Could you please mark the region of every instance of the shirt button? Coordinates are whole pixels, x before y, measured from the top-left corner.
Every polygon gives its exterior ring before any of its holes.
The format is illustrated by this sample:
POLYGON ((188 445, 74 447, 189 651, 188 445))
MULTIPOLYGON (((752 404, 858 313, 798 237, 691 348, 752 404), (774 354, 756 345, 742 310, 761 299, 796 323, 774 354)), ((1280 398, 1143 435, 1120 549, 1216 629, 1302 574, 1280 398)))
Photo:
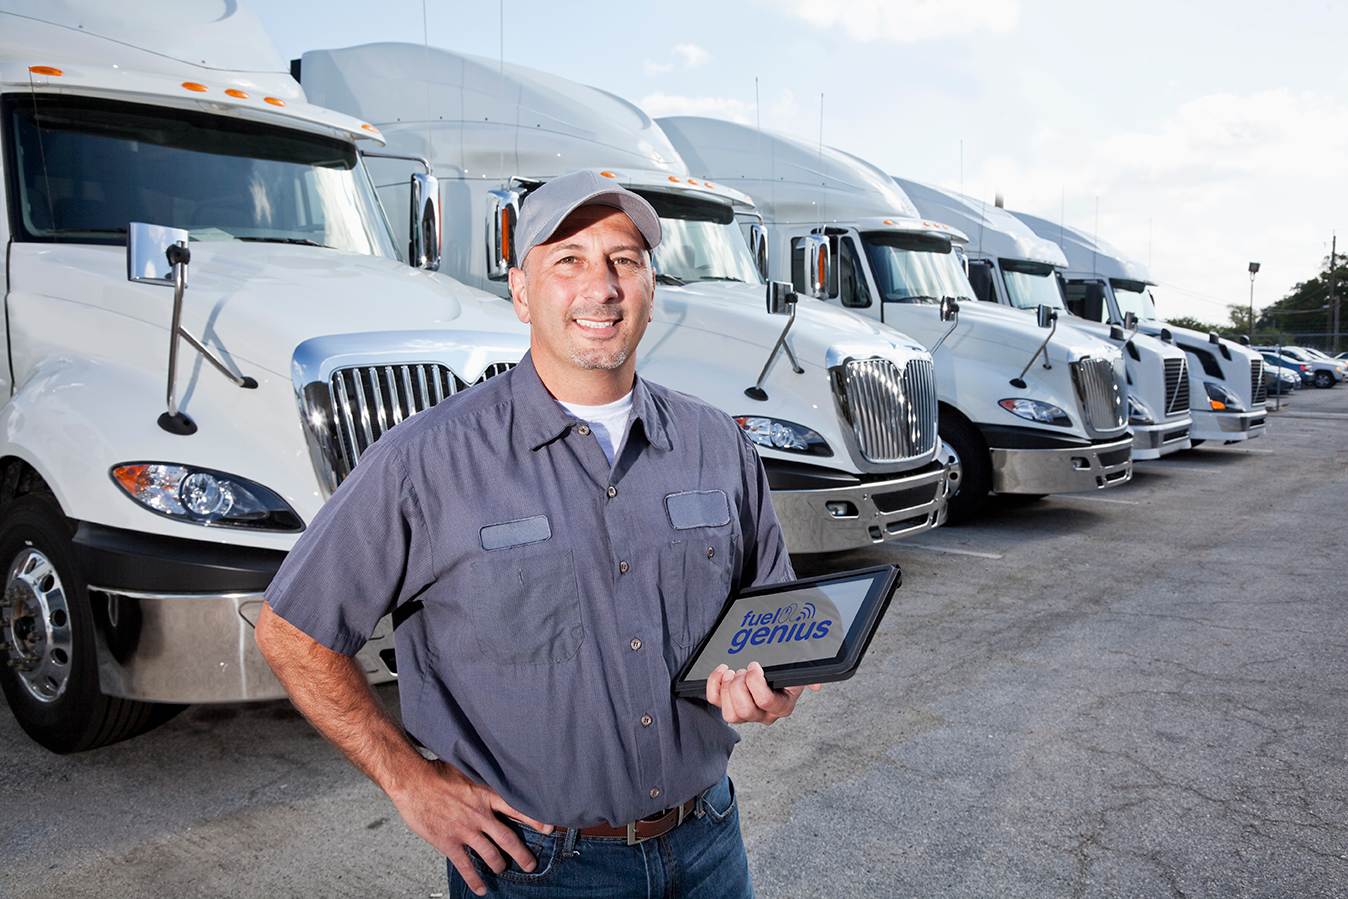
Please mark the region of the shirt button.
POLYGON ((615 486, 609 486, 607 489, 607 495, 611 498, 616 496, 617 491, 615 486))
POLYGON ((708 559, 712 559, 714 556, 714 547, 708 547, 707 551, 707 555, 708 559))
POLYGON ((649 727, 653 722, 652 716, 648 715, 643 715, 641 719, 641 724, 645 727, 649 727))
POLYGON ((590 427, 586 424, 582 423, 578 428, 578 430, 581 435, 589 435, 591 431, 590 427))
POLYGON ((658 798, 661 792, 659 788, 652 788, 649 795, 653 799, 658 798))
POLYGON ((627 561, 620 561, 619 565, 619 569, 620 573, 627 573, 630 567, 627 561))
POLYGON ((637 651, 642 647, 642 641, 638 638, 633 638, 630 644, 632 650, 637 651))

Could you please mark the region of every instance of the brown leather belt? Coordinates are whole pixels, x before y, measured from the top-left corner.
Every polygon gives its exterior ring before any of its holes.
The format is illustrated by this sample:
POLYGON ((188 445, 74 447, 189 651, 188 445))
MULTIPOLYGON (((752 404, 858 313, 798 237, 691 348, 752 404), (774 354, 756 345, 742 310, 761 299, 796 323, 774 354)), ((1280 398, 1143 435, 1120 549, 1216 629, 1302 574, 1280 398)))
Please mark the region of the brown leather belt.
MULTIPOLYGON (((699 797, 695 796, 681 805, 668 809, 651 816, 617 827, 605 824, 582 828, 577 831, 580 836, 626 838, 628 845, 633 845, 665 834, 681 824, 694 810, 699 797)), ((556 828, 557 833, 565 833, 569 828, 556 828)))

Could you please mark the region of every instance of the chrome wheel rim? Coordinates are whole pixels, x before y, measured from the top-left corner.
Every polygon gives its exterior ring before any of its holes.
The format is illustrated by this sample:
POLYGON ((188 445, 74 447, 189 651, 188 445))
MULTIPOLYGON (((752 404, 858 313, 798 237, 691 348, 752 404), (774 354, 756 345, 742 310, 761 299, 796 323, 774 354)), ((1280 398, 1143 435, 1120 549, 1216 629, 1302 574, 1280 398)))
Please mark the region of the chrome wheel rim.
POLYGON ((3 643, 6 664, 17 673, 19 681, 35 700, 46 703, 59 699, 69 683, 73 653, 73 641, 68 603, 61 580, 54 565, 42 552, 29 546, 18 554, 9 568, 7 584, 0 608, 0 639, 3 643))

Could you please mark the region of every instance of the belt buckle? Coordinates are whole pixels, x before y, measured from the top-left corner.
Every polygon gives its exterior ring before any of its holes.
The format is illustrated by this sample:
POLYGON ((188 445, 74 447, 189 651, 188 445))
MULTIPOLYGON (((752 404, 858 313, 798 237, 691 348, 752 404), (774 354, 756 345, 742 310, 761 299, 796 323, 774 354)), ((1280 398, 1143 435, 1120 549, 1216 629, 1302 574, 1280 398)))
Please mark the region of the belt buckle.
MULTIPOLYGON (((667 809, 657 817, 653 819, 641 819, 653 824, 658 823, 677 811, 677 821, 667 830, 661 833, 665 833, 682 824, 686 816, 686 809, 687 803, 679 805, 675 808, 667 809)), ((649 836, 639 836, 636 831, 638 821, 631 821, 626 826, 626 844, 630 846, 638 844, 661 834, 653 834, 649 836)))

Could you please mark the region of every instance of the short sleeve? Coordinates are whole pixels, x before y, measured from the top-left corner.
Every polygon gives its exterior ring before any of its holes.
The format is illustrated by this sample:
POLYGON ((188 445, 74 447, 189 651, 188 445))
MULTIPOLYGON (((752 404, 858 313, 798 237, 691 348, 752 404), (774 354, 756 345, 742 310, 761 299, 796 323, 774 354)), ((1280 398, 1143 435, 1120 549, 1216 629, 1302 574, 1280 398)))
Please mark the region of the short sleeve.
POLYGON ((394 441, 379 441, 362 459, 358 466, 321 509, 285 560, 266 592, 267 601, 278 615, 329 649, 351 656, 365 644, 380 618, 421 591, 430 580, 429 541, 421 511, 394 441))

